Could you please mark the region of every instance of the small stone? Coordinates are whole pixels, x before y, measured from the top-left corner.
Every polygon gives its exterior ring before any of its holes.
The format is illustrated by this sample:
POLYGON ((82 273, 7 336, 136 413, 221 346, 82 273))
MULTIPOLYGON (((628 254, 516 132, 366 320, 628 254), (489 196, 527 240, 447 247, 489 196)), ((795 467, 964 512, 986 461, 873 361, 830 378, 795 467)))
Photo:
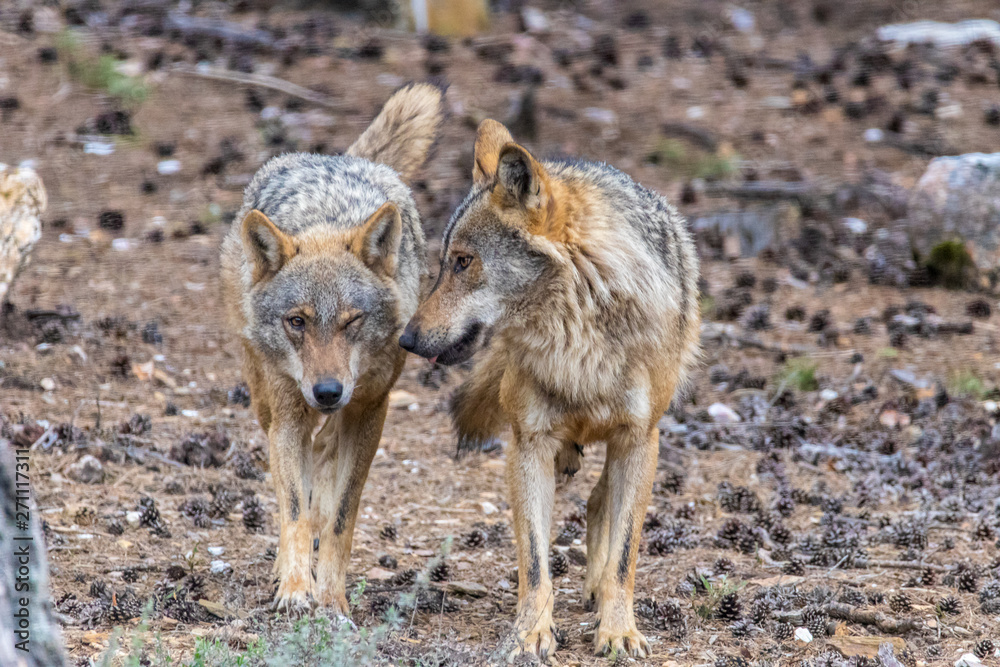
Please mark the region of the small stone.
POLYGON ((67 472, 67 476, 77 482, 85 484, 98 484, 104 481, 105 475, 101 462, 95 457, 89 454, 84 456, 78 461, 68 468, 67 472))
POLYGON ((456 595, 477 598, 481 598, 488 595, 488 589, 483 585, 475 582, 463 581, 450 581, 444 584, 448 593, 456 595))
POLYGON ((535 7, 526 6, 521 9, 521 18, 525 31, 533 34, 544 33, 548 31, 550 27, 550 23, 547 17, 543 11, 535 7))
POLYGON ((211 573, 216 574, 224 574, 232 570, 232 566, 228 563, 222 560, 213 560, 210 564, 210 569, 211 573))
POLYGON ((54 380, 51 378, 46 377, 41 380, 39 384, 44 391, 53 391, 56 386, 54 380))
POLYGON ((804 643, 811 643, 813 640, 813 635, 807 628, 803 627, 799 627, 795 629, 794 635, 795 639, 804 643))
POLYGON ((739 423, 741 419, 737 413, 729 407, 721 403, 714 403, 708 407, 708 413, 715 422, 725 424, 739 423))
POLYGON ((130 526, 134 528, 139 526, 141 522, 141 513, 137 511, 130 511, 126 513, 126 521, 130 526))

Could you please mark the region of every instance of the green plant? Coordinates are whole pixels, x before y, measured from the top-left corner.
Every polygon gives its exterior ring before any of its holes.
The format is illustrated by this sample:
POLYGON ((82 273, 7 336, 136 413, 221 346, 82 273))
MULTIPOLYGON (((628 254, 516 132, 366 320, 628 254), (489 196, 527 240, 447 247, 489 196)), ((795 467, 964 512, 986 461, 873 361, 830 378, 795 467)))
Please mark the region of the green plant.
POLYGON ((964 369, 953 373, 949 379, 948 388, 950 393, 961 396, 968 396, 977 399, 983 399, 987 393, 987 389, 983 381, 970 370, 964 369))
POLYGON ((97 57, 85 53, 76 38, 70 32, 64 32, 57 40, 57 48, 60 53, 60 59, 66 63, 69 76, 89 89, 103 92, 124 104, 131 105, 141 104, 148 96, 150 90, 141 77, 127 75, 121 71, 121 61, 110 55, 105 54, 97 57))
POLYGON ((818 390, 819 384, 816 375, 817 365, 805 359, 796 358, 787 362, 779 374, 780 383, 801 391, 813 391, 818 390))
POLYGON ((735 154, 709 153, 699 150, 691 150, 681 141, 674 139, 662 139, 654 150, 647 158, 649 162, 663 166, 680 176, 687 178, 702 178, 708 180, 720 180, 731 176, 737 172, 740 156, 735 154))
POLYGON ((946 240, 935 245, 931 250, 925 263, 928 274, 933 283, 943 286, 949 289, 963 289, 972 287, 976 284, 977 270, 976 265, 961 240, 946 240))
POLYGON ((746 582, 735 582, 728 580, 727 575, 722 575, 717 583, 711 581, 704 576, 700 576, 700 587, 696 587, 696 592, 703 592, 704 598, 695 604, 695 611, 701 618, 708 619, 713 618, 720 601, 724 596, 737 592, 746 586, 746 582))

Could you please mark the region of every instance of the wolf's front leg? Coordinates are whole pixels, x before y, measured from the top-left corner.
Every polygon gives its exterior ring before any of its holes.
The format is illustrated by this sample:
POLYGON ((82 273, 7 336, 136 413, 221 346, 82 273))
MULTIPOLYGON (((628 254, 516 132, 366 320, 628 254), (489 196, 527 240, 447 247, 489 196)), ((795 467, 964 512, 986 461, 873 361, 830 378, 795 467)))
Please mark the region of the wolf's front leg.
POLYGON ((518 575, 519 581, 517 614, 514 627, 516 646, 512 648, 510 657, 523 653, 532 653, 544 660, 556 650, 555 630, 552 617, 553 589, 548 566, 549 539, 555 483, 554 470, 554 456, 563 444, 548 434, 527 434, 515 425, 513 442, 507 453, 506 473, 509 497, 512 506, 518 561, 518 575))
POLYGON ((349 615, 345 586, 346 571, 349 564, 356 516, 371 463, 378 448, 387 411, 388 398, 385 394, 374 404, 349 404, 333 426, 337 433, 328 433, 329 422, 318 437, 325 437, 330 440, 317 471, 324 476, 314 483, 314 502, 318 500, 320 539, 317 573, 317 597, 320 605, 332 607, 337 614, 349 615))
POLYGON ((651 432, 621 431, 608 440, 606 471, 608 487, 604 500, 603 512, 607 513, 609 535, 607 557, 596 593, 599 624, 595 637, 595 649, 597 653, 613 652, 630 654, 634 657, 647 657, 651 654, 649 645, 637 628, 633 612, 633 599, 636 561, 645 512, 650 500, 658 453, 658 430, 654 428, 651 432))
POLYGON ((311 572, 312 550, 312 534, 303 479, 306 451, 316 419, 310 416, 304 406, 290 406, 283 410, 272 410, 273 418, 268 434, 271 470, 279 506, 280 528, 279 554, 276 563, 279 586, 274 602, 274 609, 298 614, 309 610, 315 605, 311 572))

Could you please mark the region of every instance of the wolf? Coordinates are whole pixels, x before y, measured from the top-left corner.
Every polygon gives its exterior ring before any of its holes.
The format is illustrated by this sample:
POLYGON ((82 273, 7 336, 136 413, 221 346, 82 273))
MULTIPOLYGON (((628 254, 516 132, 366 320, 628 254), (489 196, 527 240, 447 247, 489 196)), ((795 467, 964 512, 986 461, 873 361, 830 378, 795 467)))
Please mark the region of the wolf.
POLYGON ((415 310, 427 281, 425 237, 411 192, 402 179, 410 179, 421 166, 438 134, 443 115, 443 91, 429 84, 413 84, 396 92, 369 126, 343 156, 292 153, 271 159, 258 171, 246 189, 238 220, 222 243, 221 282, 229 329, 242 346, 242 374, 250 389, 252 408, 269 441, 270 465, 279 506, 280 539, 275 571, 280 581, 274 608, 299 614, 320 604, 346 616, 345 579, 360 496, 382 433, 390 393, 407 357, 396 342, 404 325, 415 310), (314 535, 320 538, 315 580, 312 576, 314 535))
POLYGON ((607 461, 587 504, 587 572, 583 592, 600 619, 594 645, 597 653, 626 651, 636 657, 649 656, 649 645, 636 626, 632 610, 635 567, 645 512, 650 500, 658 453, 658 421, 697 360, 700 323, 697 253, 684 219, 665 199, 608 165, 572 160, 540 161, 515 141, 503 125, 487 119, 479 127, 474 148, 473 187, 444 230, 438 280, 403 331, 399 344, 406 350, 443 364, 457 364, 486 349, 467 380, 452 397, 450 411, 460 448, 474 449, 495 441, 508 423, 514 436, 507 452, 506 477, 513 514, 519 571, 518 605, 513 631, 501 645, 512 654, 533 653, 544 659, 556 649, 548 552, 556 473, 578 470, 584 445, 604 441, 607 461))

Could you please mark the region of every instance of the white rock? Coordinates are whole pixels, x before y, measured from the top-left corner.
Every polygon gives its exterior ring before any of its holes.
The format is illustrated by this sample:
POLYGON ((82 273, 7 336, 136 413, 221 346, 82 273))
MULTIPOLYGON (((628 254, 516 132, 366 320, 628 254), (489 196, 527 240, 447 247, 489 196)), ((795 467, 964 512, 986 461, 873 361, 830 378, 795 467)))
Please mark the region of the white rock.
POLYGON ((795 629, 794 635, 795 639, 804 643, 811 643, 813 640, 813 635, 807 628, 803 627, 799 627, 795 629))
POLYGON ((865 130, 863 136, 866 142, 873 143, 881 142, 884 138, 884 133, 881 129, 877 128, 870 128, 865 130))
POLYGON ((140 525, 141 521, 141 516, 140 512, 136 511, 130 511, 126 513, 126 522, 132 527, 136 527, 140 525))
POLYGON ((879 28, 875 33, 879 39, 896 43, 902 46, 913 44, 921 45, 930 44, 940 47, 949 47, 964 46, 976 41, 990 41, 1000 47, 1000 22, 984 19, 975 19, 951 23, 932 21, 920 21, 909 23, 887 25, 879 28))
POLYGON ((728 406, 722 403, 715 403, 709 406, 708 411, 714 422, 725 424, 737 423, 741 421, 740 416, 728 406))
POLYGON ((87 484, 97 484, 103 482, 105 475, 101 462, 93 456, 88 454, 83 457, 67 469, 66 473, 69 478, 77 482, 87 484))
POLYGON ((178 173, 181 168, 181 164, 179 160, 175 159, 169 159, 167 160, 161 160, 157 165, 157 172, 162 175, 172 175, 178 173))
POLYGON ((832 401, 838 398, 839 395, 838 392, 828 388, 821 391, 820 398, 825 401, 832 401))
POLYGON ((978 657, 971 653, 966 653, 961 656, 958 661, 955 662, 955 667, 980 667, 984 664, 978 657))
POLYGON ((521 9, 521 18, 525 28, 528 33, 544 33, 548 31, 550 27, 550 23, 547 17, 543 11, 535 7, 528 6, 521 9))
POLYGON ((41 180, 32 168, 12 168, 0 163, 0 303, 5 300, 11 287, 24 267, 29 263, 33 248, 42 235, 40 217, 47 207, 47 195, 41 180))
POLYGON ((729 17, 732 24, 738 31, 746 33, 751 32, 755 29, 755 16, 749 11, 739 7, 732 7, 729 12, 729 17))
POLYGON ((488 516, 497 513, 499 510, 496 505, 488 501, 481 501, 480 504, 481 509, 484 515, 488 516))
POLYGON ((210 569, 211 573, 216 574, 223 574, 232 570, 232 566, 228 563, 222 560, 213 560, 210 564, 210 569))
POLYGON ((55 389, 56 385, 52 378, 46 377, 41 380, 39 384, 44 391, 52 391, 55 389))
POLYGON ((102 156, 107 156, 113 154, 115 151, 115 146, 113 143, 98 141, 91 141, 84 144, 84 153, 102 156))
POLYGON ((700 106, 693 106, 686 109, 686 117, 692 120, 696 120, 704 118, 705 114, 704 108, 700 106))
POLYGON ((617 114, 612 110, 595 107, 588 107, 583 110, 584 117, 591 121, 599 124, 610 125, 617 122, 617 114))
POLYGON ((764 107, 783 110, 792 108, 792 102, 790 98, 783 96, 770 96, 763 98, 762 103, 764 107))
POLYGON ((868 226, 865 220, 853 217, 847 217, 842 220, 843 224, 853 233, 858 235, 863 234, 868 230, 868 226))
POLYGON ((221 556, 225 552, 225 548, 217 546, 207 547, 209 554, 216 557, 221 556))

